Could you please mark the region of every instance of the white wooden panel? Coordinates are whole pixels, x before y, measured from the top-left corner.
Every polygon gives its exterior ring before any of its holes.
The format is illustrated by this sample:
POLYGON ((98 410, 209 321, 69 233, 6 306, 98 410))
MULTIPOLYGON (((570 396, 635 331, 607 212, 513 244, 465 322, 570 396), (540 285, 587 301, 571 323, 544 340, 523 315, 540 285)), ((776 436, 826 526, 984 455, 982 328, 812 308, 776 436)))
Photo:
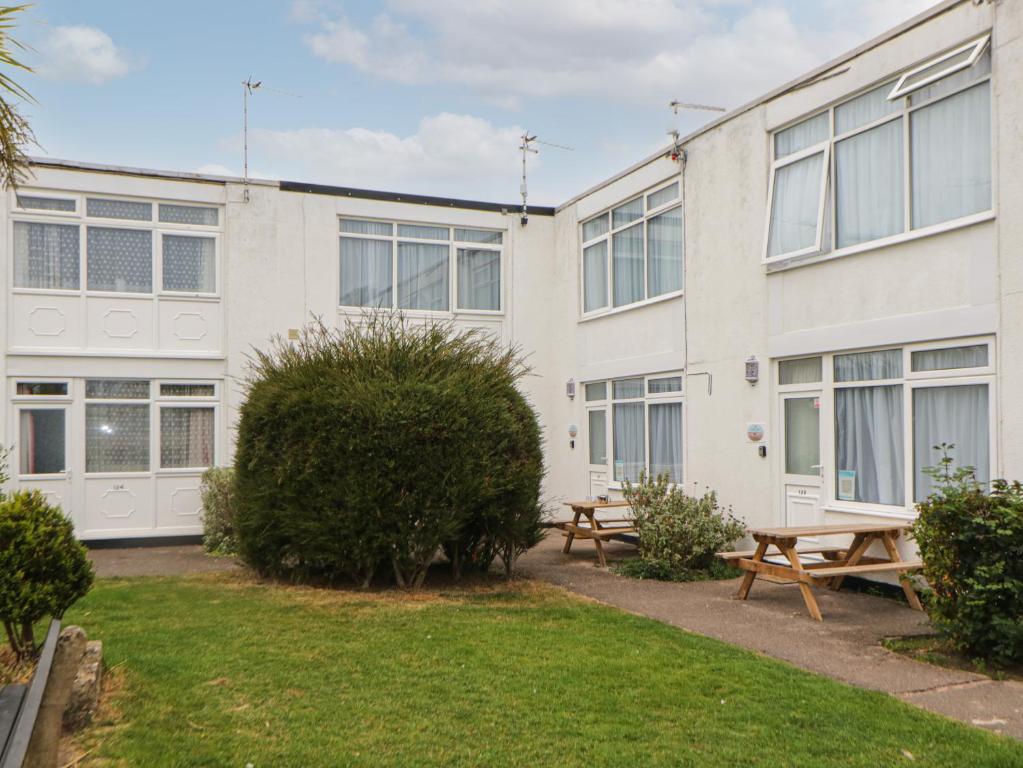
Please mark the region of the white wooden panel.
POLYGON ((18 348, 33 349, 76 348, 82 346, 84 339, 79 319, 80 299, 78 295, 20 294, 11 294, 10 346, 18 348))
POLYGON ((156 527, 162 531, 173 529, 177 533, 185 534, 194 533, 201 533, 201 499, 199 489, 202 475, 198 474, 166 475, 156 477, 156 527))
POLYGON ((87 477, 84 482, 85 508, 85 519, 82 534, 91 538, 102 538, 106 535, 117 535, 149 532, 155 525, 153 502, 153 478, 147 475, 143 477, 87 477))
POLYGON ((221 348, 221 335, 222 311, 220 302, 177 300, 171 300, 164 298, 159 301, 159 349, 164 350, 205 352, 218 352, 221 348))
POLYGON ((90 349, 150 350, 154 349, 154 317, 153 302, 150 298, 108 297, 89 296, 86 300, 87 304, 87 344, 90 349))

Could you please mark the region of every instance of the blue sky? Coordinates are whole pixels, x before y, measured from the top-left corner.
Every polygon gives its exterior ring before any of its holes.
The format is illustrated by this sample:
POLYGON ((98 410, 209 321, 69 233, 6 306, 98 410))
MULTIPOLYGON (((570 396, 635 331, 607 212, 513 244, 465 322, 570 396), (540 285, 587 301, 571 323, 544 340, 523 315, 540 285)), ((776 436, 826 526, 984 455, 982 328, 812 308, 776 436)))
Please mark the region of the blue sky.
POLYGON ((25 57, 38 71, 21 79, 39 102, 26 108, 42 146, 32 153, 60 158, 183 171, 241 174, 242 81, 250 74, 267 86, 250 100, 250 166, 255 174, 283 179, 513 202, 519 197, 517 137, 525 128, 547 141, 574 147, 572 152, 546 148, 530 159, 530 202, 554 205, 664 146, 668 129, 691 130, 715 116, 709 113, 673 115, 667 105, 673 98, 733 108, 930 6, 930 0, 384 0, 284 0, 141 2, 134 0, 39 0, 23 18, 18 34, 34 50, 25 57))

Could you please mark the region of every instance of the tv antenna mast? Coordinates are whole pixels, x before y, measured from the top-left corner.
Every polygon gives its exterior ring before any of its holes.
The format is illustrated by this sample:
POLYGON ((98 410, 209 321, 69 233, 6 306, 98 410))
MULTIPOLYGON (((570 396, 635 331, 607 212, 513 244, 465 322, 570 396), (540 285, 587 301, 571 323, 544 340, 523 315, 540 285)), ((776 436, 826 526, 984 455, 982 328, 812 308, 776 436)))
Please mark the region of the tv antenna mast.
POLYGON ((243 128, 244 176, 243 180, 244 186, 243 198, 246 203, 250 200, 249 187, 248 144, 248 99, 256 90, 260 89, 296 98, 302 98, 297 94, 291 93, 264 86, 261 81, 253 81, 251 74, 243 83, 243 128))
MULTIPOLYGON (((691 110, 721 112, 727 112, 726 108, 722 107, 684 102, 677 100, 672 100, 669 105, 675 115, 678 115, 680 110, 691 110)), ((668 133, 672 140, 672 145, 668 153, 671 159, 677 162, 685 163, 685 151, 681 144, 680 137, 680 132, 676 129, 672 129, 668 133)))
POLYGON ((562 145, 539 140, 535 134, 531 136, 527 130, 522 135, 519 149, 522 153, 522 171, 520 191, 522 199, 522 205, 520 222, 524 227, 528 222, 527 191, 527 159, 529 153, 538 154, 539 150, 532 145, 541 145, 574 152, 574 148, 562 145))

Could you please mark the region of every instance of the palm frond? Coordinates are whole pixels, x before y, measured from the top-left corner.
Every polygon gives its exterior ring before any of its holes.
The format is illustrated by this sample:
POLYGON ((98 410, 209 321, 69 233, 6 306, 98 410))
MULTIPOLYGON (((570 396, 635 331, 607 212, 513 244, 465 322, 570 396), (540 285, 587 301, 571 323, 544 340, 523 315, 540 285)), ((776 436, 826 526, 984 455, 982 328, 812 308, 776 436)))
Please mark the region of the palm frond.
MULTIPOLYGON (((7 73, 0 69, 0 184, 4 187, 16 187, 26 176, 27 159, 25 155, 25 148, 35 143, 35 137, 27 120, 18 109, 18 102, 35 102, 31 94, 7 73)), ((17 57, 16 52, 28 49, 12 35, 19 15, 27 9, 29 5, 0 6, 0 66, 25 72, 32 72, 31 68, 17 57)))

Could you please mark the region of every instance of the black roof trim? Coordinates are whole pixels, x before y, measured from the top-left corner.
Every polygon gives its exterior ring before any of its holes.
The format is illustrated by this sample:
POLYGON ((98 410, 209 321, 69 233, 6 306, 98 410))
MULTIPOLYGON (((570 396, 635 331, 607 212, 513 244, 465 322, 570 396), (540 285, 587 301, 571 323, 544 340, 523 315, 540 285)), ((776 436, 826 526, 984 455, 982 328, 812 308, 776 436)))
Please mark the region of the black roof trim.
MULTIPOLYGON (((520 205, 467 200, 461 199, 398 193, 289 181, 279 181, 280 191, 347 197, 441 207, 488 211, 513 214, 521 211, 520 205)), ((553 216, 555 212, 554 206, 527 206, 528 213, 532 215, 545 216, 553 216)))

